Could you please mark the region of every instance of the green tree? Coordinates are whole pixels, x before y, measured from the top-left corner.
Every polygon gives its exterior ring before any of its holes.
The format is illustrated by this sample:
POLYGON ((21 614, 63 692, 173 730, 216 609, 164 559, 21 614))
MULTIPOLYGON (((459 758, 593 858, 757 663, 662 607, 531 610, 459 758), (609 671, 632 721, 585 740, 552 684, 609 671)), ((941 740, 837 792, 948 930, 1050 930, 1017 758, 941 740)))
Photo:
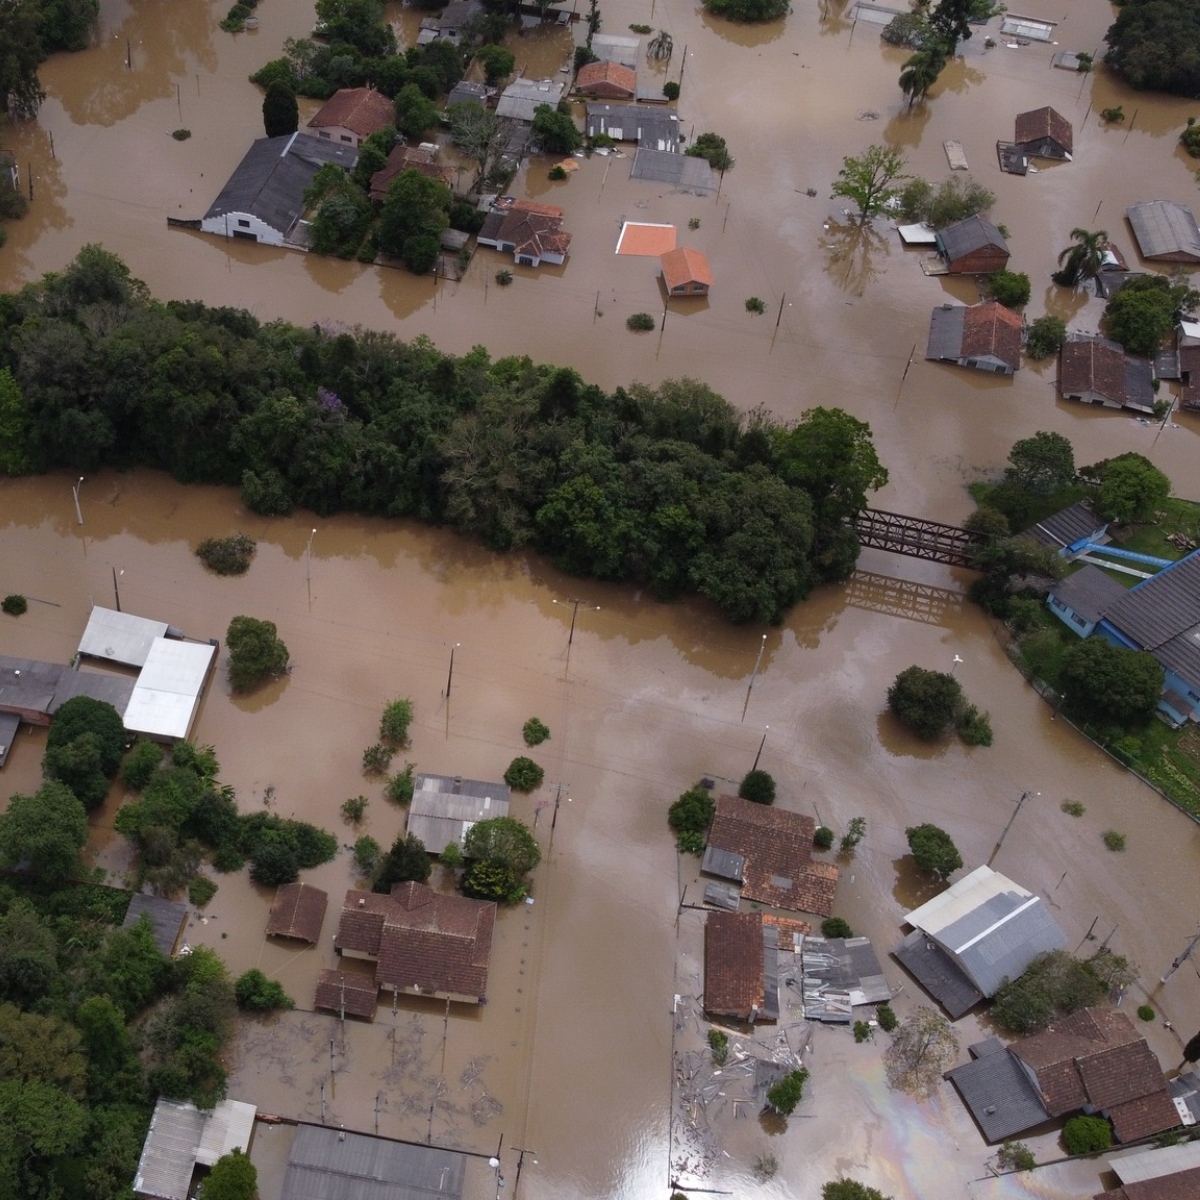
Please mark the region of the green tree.
POLYGON ((876 1189, 851 1179, 844 1179, 828 1182, 822 1186, 822 1200, 891 1200, 876 1189))
POLYGON ((10 867, 24 863, 41 886, 55 891, 79 871, 79 855, 89 836, 85 807, 71 790, 61 782, 47 781, 32 795, 13 794, 5 813, 0 816, 0 860, 10 867))
POLYGON ((851 925, 842 917, 828 917, 821 922, 821 932, 823 937, 830 938, 852 938, 854 934, 851 925))
POLYGON ((83 735, 90 734, 95 736, 101 771, 110 778, 116 774, 125 750, 126 734, 120 716, 111 704, 84 696, 68 699, 56 712, 47 737, 47 749, 66 745, 83 735))
POLYGON ((361 876, 373 878, 378 868, 382 855, 382 849, 376 839, 364 834, 355 841, 353 851, 353 859, 356 869, 361 876))
POLYGON ((773 804, 776 796, 776 787, 774 778, 768 772, 758 769, 753 769, 744 776, 738 788, 738 796, 751 802, 767 805, 773 804))
POLYGON ((788 0, 703 0, 704 6, 709 12, 733 21, 748 23, 772 21, 783 17, 789 10, 788 0))
POLYGON ((697 785, 680 795, 668 810, 668 823, 678 836, 679 850, 686 852, 699 852, 704 848, 704 835, 712 821, 715 810, 715 804, 710 789, 697 785))
POLYGON ((1042 496, 1050 495, 1074 482, 1076 472, 1073 448, 1069 440, 1056 432, 1039 431, 1030 437, 1018 440, 1011 448, 1008 457, 1009 465, 1005 470, 1005 479, 1027 492, 1042 496))
POLYGON ((265 133, 268 138, 290 135, 297 131, 299 122, 299 109, 295 93, 287 83, 277 79, 268 86, 263 102, 262 111, 265 133))
POLYGON ((479 859, 470 863, 462 878, 460 886, 464 895, 476 899, 489 900, 499 903, 516 903, 526 895, 525 887, 515 872, 504 863, 490 859, 479 859))
POLYGON ((381 210, 375 237, 380 250, 389 256, 401 259, 415 273, 424 273, 434 265, 428 251, 431 241, 435 259, 441 232, 449 226, 450 190, 443 182, 426 177, 416 170, 409 169, 401 172, 391 184, 381 210))
POLYGON ((487 84, 495 85, 512 74, 515 66, 515 56, 509 49, 497 44, 488 44, 480 47, 476 53, 476 57, 484 71, 487 84))
POLYGON ((504 774, 504 781, 513 790, 526 792, 535 790, 544 780, 544 769, 538 764, 526 756, 518 756, 509 765, 504 774))
POLYGON ((943 1072, 958 1053, 958 1041, 949 1022, 942 1014, 927 1006, 919 1006, 892 1034, 892 1041, 883 1057, 889 1085, 920 1097, 930 1095, 935 1090, 943 1072))
POLYGON ((899 80, 899 86, 908 99, 910 109, 916 101, 924 99, 941 74, 946 64, 944 48, 940 42, 935 41, 928 46, 918 50, 903 64, 899 80))
POLYGON ((413 702, 407 698, 397 698, 386 705, 380 719, 380 742, 388 747, 403 748, 409 744, 409 730, 413 717, 413 702))
POLYGON ((397 129, 406 136, 414 140, 419 140, 425 132, 436 125, 439 119, 439 111, 436 105, 423 94, 418 86, 410 83, 403 87, 394 99, 396 124, 397 129))
POLYGON ((711 131, 701 133, 686 151, 687 155, 705 159, 713 169, 723 173, 733 167, 734 161, 729 152, 724 138, 711 131))
POLYGON ((1032 287, 1027 274, 1003 270, 987 276, 986 289, 989 297, 1004 306, 1018 312, 1028 304, 1032 287))
POLYGON ((524 723, 522 733, 525 744, 531 747, 542 743, 550 738, 550 729, 538 717, 531 717, 524 723))
POLYGON ((1089 231, 1078 227, 1071 230, 1071 237, 1074 243, 1060 252, 1058 258, 1059 269, 1052 277, 1055 283, 1061 286, 1074 288, 1095 278, 1100 272, 1103 262, 1103 254, 1108 242, 1108 235, 1106 230, 1089 231))
POLYGON ((904 172, 906 161, 899 151, 889 146, 876 144, 870 146, 861 156, 845 156, 832 190, 833 196, 845 198, 855 204, 861 220, 865 221, 879 213, 898 192, 894 185, 908 177, 904 172))
POLYGON ((1060 683, 1065 705, 1072 713, 1098 724, 1112 724, 1124 729, 1144 724, 1154 713, 1163 687, 1164 675, 1163 668, 1152 654, 1115 645, 1102 637, 1092 637, 1070 646, 1063 654, 1060 669, 1060 683))
POLYGON ((204 1183, 204 1200, 257 1200, 257 1170, 250 1158, 240 1149, 236 1148, 217 1160, 204 1183))
POLYGON ((901 722, 919 737, 926 740, 935 740, 947 734, 953 725, 963 700, 961 688, 956 679, 949 673, 927 670, 914 665, 900 672, 888 690, 887 697, 890 710, 901 722))
POLYGON ((667 30, 660 29, 648 41, 646 49, 647 58, 652 61, 669 61, 673 55, 673 38, 667 30))
POLYGON ((547 104, 537 105, 532 125, 532 137, 544 152, 555 154, 570 154, 582 144, 582 137, 570 115, 559 111, 547 104))
POLYGON ((1061 318, 1048 314, 1035 319, 1028 327, 1026 338, 1026 354, 1031 360, 1039 361, 1057 354, 1066 339, 1067 329, 1065 322, 1061 318))
POLYGON ((370 58, 383 58, 396 53, 395 33, 385 20, 382 0, 315 0, 319 34, 333 44, 344 43, 354 48, 361 54, 370 58))
POLYGON ((1200 1031, 1189 1039, 1184 1048, 1183 1059, 1184 1063, 1194 1063, 1200 1060, 1200 1031))
POLYGON ((803 1089, 809 1073, 804 1067, 790 1071, 768 1088, 766 1099, 768 1107, 783 1116, 789 1116, 796 1108, 803 1096, 803 1089))
POLYGON ((291 1010, 294 1006, 294 1002, 277 980, 269 979, 260 969, 254 968, 242 974, 237 980, 234 986, 236 1002, 239 1008, 247 1011, 262 1012, 277 1010, 291 1010))
POLYGON ((226 645, 229 651, 228 678, 234 691, 243 692, 251 690, 266 680, 280 676, 288 670, 289 654, 286 645, 277 635, 277 628, 274 622, 236 615, 231 621, 226 634, 226 645))
POLYGON ((1083 469, 1080 473, 1085 479, 1097 481, 1095 501, 1101 516, 1126 523, 1149 520, 1166 502, 1170 494, 1170 479, 1142 455, 1135 452, 1127 452, 1083 469))
POLYGON ((428 879, 432 871, 432 865, 426 847, 415 834, 399 835, 380 864, 373 881, 373 891, 385 894, 389 893, 395 884, 411 881, 423 883, 428 879))
POLYGON ((1200 295, 1184 282, 1173 282, 1162 275, 1146 274, 1131 277, 1107 303, 1104 319, 1109 336, 1132 354, 1151 357, 1157 352, 1177 321, 1192 312, 1200 299, 1200 295))
POLYGON ((1069 1155, 1089 1154, 1108 1149, 1112 1144, 1112 1129, 1108 1120, 1102 1117, 1081 1115, 1070 1118, 1064 1126, 1062 1134, 1063 1145, 1069 1155))
POLYGON ((337 256, 346 259, 354 258, 374 218, 374 210, 362 189, 336 164, 325 164, 317 174, 305 195, 305 204, 315 209, 309 228, 311 247, 317 253, 337 256))
POLYGON ((906 838, 911 852, 919 868, 944 880, 963 865, 962 857, 950 836, 941 828, 928 823, 905 829, 906 838))
POLYGON ((1200 7, 1195 0, 1185 0, 1167 5, 1146 0, 1128 0, 1117 10, 1117 18, 1104 37, 1109 49, 1105 61, 1121 74, 1133 88, 1141 90, 1160 90, 1192 98, 1200 93, 1200 31, 1197 27, 1197 17, 1200 7))
POLYGON ((464 856, 468 859, 485 859, 501 863, 510 868, 519 878, 535 868, 541 859, 540 849, 530 830, 523 822, 511 817, 499 817, 476 822, 468 829, 464 843, 464 856))
POLYGON ((990 1013, 999 1027, 1013 1033, 1033 1033, 1048 1026, 1055 1018, 1098 1003, 1113 989, 1131 984, 1136 977, 1136 972, 1123 957, 1104 950, 1086 960, 1079 960, 1065 950, 1057 950, 1038 956, 1018 979, 1005 981, 997 992, 990 1013))
POLYGON ((35 115, 45 95, 38 80, 37 69, 45 55, 41 34, 41 17, 38 0, 9 0, 0 6, 0 69, 0 110, 17 119, 29 118, 35 115))
POLYGON ((970 39, 972 35, 970 21, 977 16, 978 5, 976 0, 938 0, 931 10, 928 19, 931 32, 943 46, 947 57, 952 57, 955 53, 959 42, 970 39))
POLYGON ((0 473, 11 475, 21 475, 31 470, 33 465, 26 449, 30 426, 28 410, 20 387, 8 366, 0 368, 0 473))

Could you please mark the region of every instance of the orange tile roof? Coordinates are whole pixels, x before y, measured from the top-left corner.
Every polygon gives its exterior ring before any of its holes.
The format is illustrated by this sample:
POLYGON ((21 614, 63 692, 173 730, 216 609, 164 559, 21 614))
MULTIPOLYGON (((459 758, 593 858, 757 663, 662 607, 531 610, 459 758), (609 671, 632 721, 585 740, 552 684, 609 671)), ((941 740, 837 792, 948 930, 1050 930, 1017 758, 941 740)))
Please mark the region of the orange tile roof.
POLYGON ((340 89, 328 100, 308 122, 310 128, 344 127, 364 138, 395 122, 395 113, 393 103, 374 89, 364 88, 340 89))
POLYGON ((580 91, 592 90, 599 85, 608 84, 634 94, 636 90, 636 71, 616 62, 601 61, 587 64, 579 70, 576 79, 576 88, 580 91))
POLYGON ((763 920, 759 913, 714 913, 708 915, 705 928, 704 1008, 710 1013, 745 1020, 751 1019, 754 1010, 762 1008, 765 994, 763 920))
POLYGON ((679 247, 662 255, 660 260, 664 279, 669 290, 688 283, 701 283, 707 286, 712 286, 713 277, 706 257, 700 252, 689 247, 679 247))

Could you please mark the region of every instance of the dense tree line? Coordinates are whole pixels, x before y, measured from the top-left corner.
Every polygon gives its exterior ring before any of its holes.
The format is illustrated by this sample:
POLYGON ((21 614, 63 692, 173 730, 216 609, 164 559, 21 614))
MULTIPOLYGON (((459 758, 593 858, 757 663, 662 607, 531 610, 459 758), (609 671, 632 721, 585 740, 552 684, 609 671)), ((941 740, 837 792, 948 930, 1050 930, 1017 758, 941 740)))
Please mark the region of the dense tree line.
POLYGON ((0 7, 0 111, 18 117, 28 117, 35 114, 44 96, 36 69, 51 54, 60 50, 77 51, 86 48, 99 8, 98 0, 6 0, 0 7))
POLYGON ((460 358, 438 352, 424 337, 407 344, 378 332, 261 323, 248 312, 190 302, 156 303, 113 254, 87 246, 67 269, 0 299, 0 371, 9 367, 18 386, 0 391, 0 426, 17 430, 22 457, 35 469, 151 466, 182 481, 236 485, 250 508, 269 515, 302 506, 323 515, 343 510, 394 517, 414 516, 476 536, 497 551, 533 546, 572 574, 642 583, 662 599, 698 592, 738 621, 777 621, 819 581, 843 579, 853 570, 859 546, 847 520, 886 479, 865 424, 836 409, 815 409, 790 428, 757 411, 746 417, 704 385, 688 379, 603 392, 572 371, 513 357, 493 361, 480 346, 460 358))
POLYGON ((1119 9, 1116 22, 1109 28, 1106 38, 1109 48, 1106 61, 1118 71, 1133 88, 1141 90, 1160 90, 1190 97, 1200 94, 1200 0, 1175 0, 1170 4, 1157 0, 1124 0, 1119 9))

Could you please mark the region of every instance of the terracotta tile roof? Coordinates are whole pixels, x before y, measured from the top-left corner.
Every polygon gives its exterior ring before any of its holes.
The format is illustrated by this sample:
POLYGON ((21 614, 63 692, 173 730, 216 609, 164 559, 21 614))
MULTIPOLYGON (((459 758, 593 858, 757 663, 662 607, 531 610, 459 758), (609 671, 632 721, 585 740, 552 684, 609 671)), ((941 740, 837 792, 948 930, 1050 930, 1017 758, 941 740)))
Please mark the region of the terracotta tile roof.
POLYGON ((372 176, 370 183, 370 199, 384 201, 390 186, 403 170, 412 169, 427 177, 443 182, 450 186, 454 177, 453 169, 435 162, 432 152, 415 147, 395 146, 389 154, 387 164, 372 176))
POLYGON ((560 228, 564 210, 553 206, 518 200, 512 206, 500 225, 496 237, 500 241, 513 244, 516 256, 523 254, 538 257, 546 253, 566 254, 573 236, 560 228))
POLYGON ((344 127, 364 138, 395 122, 395 115, 393 103, 373 88, 340 89, 329 99, 307 123, 309 128, 344 127))
POLYGON ((587 64, 580 69, 576 78, 576 89, 585 92, 593 89, 598 85, 608 84, 634 94, 637 86, 636 71, 618 63, 610 61, 602 61, 587 64))
POLYGON ((1019 144, 1036 142, 1046 138, 1052 139, 1069 155, 1073 150, 1073 131, 1071 123, 1050 106, 1037 109, 1022 113, 1016 117, 1015 128, 1015 141, 1019 144))
POLYGON ((707 1012, 744 1020, 751 1020, 752 1010, 762 1009, 765 996, 763 922, 760 913, 710 913, 705 923, 705 953, 704 1006, 707 1012))
POLYGON ((1096 1194, 1091 1200, 1193 1200, 1200 1195, 1200 1166, 1169 1174, 1129 1183, 1116 1189, 1096 1194))
POLYGON ((485 996, 496 909, 493 903, 438 893, 422 884, 410 882, 396 885, 388 897, 356 890, 348 890, 334 948, 354 951, 376 959, 375 981, 381 986, 440 995, 466 996, 481 1002, 485 996))
POLYGON ((328 902, 328 894, 322 890, 301 882, 282 885, 278 890, 269 915, 266 931, 267 935, 292 938, 314 944, 319 940, 328 902))
POLYGON ((812 838, 816 826, 812 818, 777 807, 755 804, 730 795, 722 795, 718 800, 709 838, 710 846, 744 856, 742 895, 748 899, 790 910, 809 912, 822 916, 831 915, 838 876, 837 867, 832 864, 811 862, 812 838))
POLYGON ((1019 368, 1024 324, 1022 317, 994 300, 966 308, 965 312, 962 345, 962 357, 974 357, 992 355, 1011 366, 1015 370, 1019 368))
POLYGON ((706 257, 700 251, 687 247, 679 247, 662 255, 660 259, 664 279, 669 290, 690 283, 700 283, 712 287, 713 277, 706 257))
POLYGON ((1157 1060, 1126 1014, 1111 1009, 1089 1008, 1070 1015, 1043 1032, 1011 1047, 1011 1051, 1033 1071, 1042 1100, 1051 1116, 1061 1116, 1087 1106, 1110 1113, 1118 1141, 1134 1140, 1176 1125, 1180 1120, 1166 1091, 1164 1075, 1157 1060))
POLYGON ((1085 392, 1093 392, 1118 404, 1123 403, 1126 393, 1125 355, 1122 347, 1109 339, 1094 337, 1075 337, 1064 343, 1060 353, 1060 390, 1064 395, 1085 392))
POLYGON ((341 1014, 343 1002, 346 1014, 373 1020, 376 1014, 379 988, 373 978, 356 972, 344 972, 334 969, 322 970, 318 979, 313 1008, 326 1010, 341 1014))

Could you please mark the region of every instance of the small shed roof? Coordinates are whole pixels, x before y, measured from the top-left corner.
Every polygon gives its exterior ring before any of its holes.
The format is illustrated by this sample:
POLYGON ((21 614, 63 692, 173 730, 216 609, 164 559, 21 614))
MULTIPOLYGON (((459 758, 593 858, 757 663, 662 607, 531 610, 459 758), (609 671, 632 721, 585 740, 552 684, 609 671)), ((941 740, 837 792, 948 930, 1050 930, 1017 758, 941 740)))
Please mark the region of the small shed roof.
POLYGON ((639 146, 635 153, 631 174, 631 178, 650 181, 689 191, 715 191, 717 186, 715 173, 709 163, 704 158, 639 146))
MULTIPOLYGON (((1108 1165, 1124 1185, 1172 1175, 1182 1171, 1200 1168, 1200 1141, 1193 1141, 1173 1146, 1135 1150, 1125 1154, 1109 1156, 1108 1165)), ((1193 1195, 1200 1195, 1200 1180, 1198 1180, 1193 1195)))
POLYGON ((314 1001, 314 1008, 341 1014, 344 1005, 345 1014, 373 1021, 377 1011, 379 988, 374 978, 357 972, 346 972, 335 969, 325 969, 318 978, 314 1001))
POLYGON ((338 90, 317 112, 307 123, 308 127, 316 129, 338 127, 346 128, 364 139, 395 122, 394 104, 388 98, 372 88, 349 88, 338 90))
POLYGON ((129 666, 142 667, 146 662, 154 642, 166 636, 169 626, 163 622, 97 606, 93 608, 78 647, 78 653, 85 656, 101 659, 129 666))
POLYGON ((228 1099, 220 1101, 211 1112, 201 1112, 192 1103, 180 1103, 160 1098, 157 1102, 133 1184, 135 1194, 155 1200, 186 1200, 196 1166, 212 1166, 221 1157, 236 1148, 245 1151, 252 1137, 256 1108, 250 1104, 228 1099))
POLYGON ((1168 201, 1156 200, 1134 204, 1126 213, 1143 258, 1150 259, 1182 256, 1200 262, 1200 231, 1190 208, 1168 201))
POLYGON ((1069 155, 1073 150, 1073 130, 1070 122, 1050 106, 1046 106, 1021 113, 1016 117, 1015 128, 1015 141, 1020 144, 1034 143, 1048 138, 1055 142, 1069 155))
POLYGON ((698 250, 686 246, 676 248, 661 255, 660 261, 664 280, 669 290, 688 284, 700 284, 710 288, 713 282, 713 276, 706 256, 698 250))
POLYGON ((616 62, 635 69, 639 63, 640 39, 631 37, 598 33, 592 37, 591 48, 594 54, 601 60, 616 62))
POLYGON ((433 1200, 461 1200, 466 1160, 463 1154, 422 1145, 417 1145, 326 1127, 301 1124, 296 1128, 281 1194, 289 1200, 433 1200))
POLYGON ((938 246, 947 260, 952 261, 985 247, 994 247, 1008 254, 1009 248, 999 229, 989 221, 976 214, 949 226, 937 233, 938 246))
POLYGON ((127 928, 137 925, 145 915, 149 920, 155 943, 161 952, 168 957, 172 956, 187 919, 187 907, 183 903, 137 892, 131 899, 122 927, 127 928))
POLYGON ((1081 569, 1054 585, 1050 594, 1075 612, 1090 625, 1101 619, 1109 607, 1126 594, 1126 589, 1102 569, 1089 563, 1081 569))
POLYGON ((1074 545, 1084 538, 1090 537, 1107 528, 1107 522, 1098 517, 1088 500, 1081 500, 1045 518, 1036 524, 1023 531, 1023 536, 1030 537, 1056 550, 1074 545))
POLYGON ((186 738, 190 731, 216 650, 211 643, 187 642, 159 638, 154 641, 134 687, 123 717, 126 729, 155 738, 177 740, 186 738))
POLYGON ((497 115, 532 123, 538 106, 545 104, 555 108, 563 96, 566 88, 564 83, 548 79, 538 80, 520 78, 515 80, 504 89, 496 108, 497 115))
POLYGON ((328 896, 325 891, 303 882, 293 882, 279 887, 269 915, 266 931, 267 935, 291 938, 313 944, 319 940, 328 902, 328 896))

